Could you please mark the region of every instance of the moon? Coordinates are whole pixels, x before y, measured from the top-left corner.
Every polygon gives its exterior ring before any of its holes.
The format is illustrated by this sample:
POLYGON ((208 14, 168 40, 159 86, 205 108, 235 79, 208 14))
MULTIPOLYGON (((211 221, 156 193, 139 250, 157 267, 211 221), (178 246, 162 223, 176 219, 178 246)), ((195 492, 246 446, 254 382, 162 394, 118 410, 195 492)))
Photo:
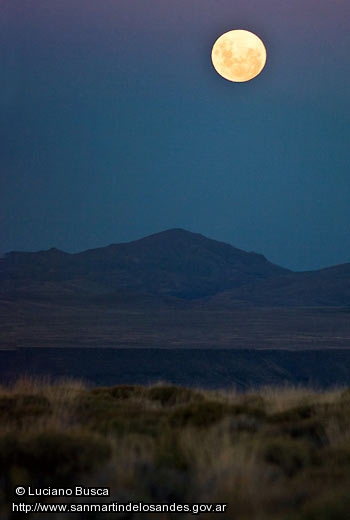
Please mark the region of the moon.
POLYGON ((267 54, 265 46, 261 39, 255 34, 249 31, 240 29, 230 31, 223 34, 217 39, 213 46, 211 57, 214 68, 222 77, 232 82, 246 82, 254 78, 260 74, 266 64, 267 54))

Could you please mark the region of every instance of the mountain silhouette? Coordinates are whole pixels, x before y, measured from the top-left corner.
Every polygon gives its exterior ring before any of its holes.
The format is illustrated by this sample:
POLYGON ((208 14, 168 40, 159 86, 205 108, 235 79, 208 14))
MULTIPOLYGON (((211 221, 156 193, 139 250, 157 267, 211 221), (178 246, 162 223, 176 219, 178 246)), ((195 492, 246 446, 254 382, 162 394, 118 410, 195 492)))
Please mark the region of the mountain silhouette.
POLYGON ((155 301, 159 303, 182 302, 222 307, 241 306, 350 306, 350 263, 316 271, 297 273, 271 263, 263 255, 244 251, 222 242, 207 238, 203 235, 179 229, 171 229, 128 243, 115 244, 74 254, 66 253, 55 248, 37 252, 10 252, 0 259, 0 299, 12 301, 40 301, 54 303, 87 303, 145 305, 155 301))

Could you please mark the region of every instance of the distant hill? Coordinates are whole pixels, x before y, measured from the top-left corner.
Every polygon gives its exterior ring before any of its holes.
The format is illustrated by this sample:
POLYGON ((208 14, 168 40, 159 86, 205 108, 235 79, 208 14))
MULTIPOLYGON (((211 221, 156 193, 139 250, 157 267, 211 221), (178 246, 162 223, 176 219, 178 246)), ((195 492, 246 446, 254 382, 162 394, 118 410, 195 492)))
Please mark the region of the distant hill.
POLYGON ((243 251, 228 244, 207 238, 202 235, 179 229, 172 229, 128 243, 115 244, 74 254, 69 254, 54 248, 33 253, 23 252, 9 252, 0 261, 0 295, 1 299, 47 301, 51 303, 74 302, 139 305, 154 302, 163 303, 187 301, 222 307, 241 306, 350 306, 350 263, 316 271, 296 273, 271 263, 262 255, 243 251))
POLYGON ((293 307, 350 307, 350 263, 337 266, 309 272, 292 272, 255 283, 249 283, 237 289, 219 293, 210 299, 213 306, 228 307, 234 305, 265 306, 274 307, 284 306, 293 307))

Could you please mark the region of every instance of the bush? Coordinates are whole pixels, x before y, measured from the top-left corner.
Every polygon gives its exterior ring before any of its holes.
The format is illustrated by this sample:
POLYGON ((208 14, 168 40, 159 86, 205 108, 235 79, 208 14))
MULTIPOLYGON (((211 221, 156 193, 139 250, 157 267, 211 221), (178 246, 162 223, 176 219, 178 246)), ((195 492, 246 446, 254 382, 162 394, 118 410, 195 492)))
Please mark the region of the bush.
POLYGON ((320 497, 316 500, 306 506, 301 516, 301 520, 349 520, 350 514, 350 497, 348 492, 344 493, 338 494, 328 494, 324 497, 320 497))
POLYGON ((308 444, 300 440, 293 440, 282 438, 282 437, 267 441, 267 443, 263 449, 264 458, 266 462, 278 466, 286 476, 290 477, 294 475, 299 471, 311 465, 315 459, 314 452, 308 444))
POLYGON ((6 395, 0 396, 0 421, 4 423, 8 421, 14 421, 19 425, 23 423, 27 417, 37 418, 44 415, 49 415, 52 411, 50 403, 46 397, 42 395, 34 395, 19 394, 15 395, 6 395))
POLYGON ((119 385, 112 387, 103 387, 97 388, 91 391, 91 395, 98 396, 104 399, 110 397, 114 399, 121 400, 126 400, 135 397, 139 397, 143 391, 143 387, 136 385, 119 385))
POLYGON ((24 484, 41 487, 47 486, 56 487, 74 487, 78 482, 78 477, 87 475, 103 465, 111 455, 111 447, 105 439, 94 434, 81 431, 71 432, 46 431, 38 433, 5 434, 0 437, 0 482, 2 479, 4 486, 4 494, 7 501, 14 500, 13 491, 16 486, 24 484))
POLYGON ((148 389, 145 396, 152 401, 158 401, 164 406, 173 406, 179 404, 185 404, 194 401, 198 402, 204 400, 204 398, 201 394, 190 389, 174 386, 160 385, 162 386, 154 386, 148 389))
POLYGON ((181 428, 187 426, 193 426, 201 428, 206 427, 221 420, 226 415, 230 414, 230 406, 223 403, 207 401, 209 402, 196 402, 174 409, 169 417, 169 423, 173 426, 181 428))
POLYGON ((31 473, 40 478, 73 478, 83 472, 89 472, 99 466, 107 459, 111 452, 109 443, 103 438, 94 434, 82 431, 59 432, 55 431, 43 431, 45 432, 19 434, 15 436, 11 434, 6 434, 0 437, 0 461, 2 470, 7 470, 12 466, 24 467, 31 473))
POLYGON ((308 419, 312 417, 315 413, 314 407, 307 405, 303 405, 296 407, 280 412, 273 414, 270 418, 270 423, 278 423, 297 422, 301 420, 308 419))

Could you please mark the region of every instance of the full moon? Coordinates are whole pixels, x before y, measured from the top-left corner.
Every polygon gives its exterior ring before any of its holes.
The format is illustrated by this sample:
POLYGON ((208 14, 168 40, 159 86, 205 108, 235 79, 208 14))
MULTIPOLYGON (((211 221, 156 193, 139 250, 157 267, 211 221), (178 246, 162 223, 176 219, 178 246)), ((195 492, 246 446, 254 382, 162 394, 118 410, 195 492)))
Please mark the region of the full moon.
POLYGON ((258 36, 251 32, 246 30, 232 30, 220 36, 214 44, 211 57, 214 68, 221 76, 230 81, 235 82, 246 82, 252 79, 261 73, 265 65, 267 56, 266 49, 262 41, 258 36))

